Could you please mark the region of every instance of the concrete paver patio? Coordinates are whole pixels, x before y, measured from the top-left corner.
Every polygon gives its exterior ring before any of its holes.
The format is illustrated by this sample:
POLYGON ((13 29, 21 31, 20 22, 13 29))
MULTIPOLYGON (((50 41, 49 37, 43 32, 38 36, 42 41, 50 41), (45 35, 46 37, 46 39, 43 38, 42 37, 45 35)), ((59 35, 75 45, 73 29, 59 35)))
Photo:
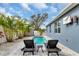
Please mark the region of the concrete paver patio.
MULTIPOLYGON (((24 56, 22 55, 23 53, 21 50, 24 46, 23 40, 30 39, 33 37, 25 37, 25 38, 17 40, 13 42, 7 42, 0 45, 0 56, 24 56)), ((35 56, 47 56, 47 52, 45 48, 44 47, 45 52, 43 54, 41 50, 39 50, 38 54, 36 51, 35 53, 34 57, 35 56)), ((61 55, 59 56, 72 56, 69 54, 66 53, 68 52, 62 52, 62 50, 59 54, 61 55)), ((25 56, 28 55, 29 56, 33 56, 31 53, 26 53, 25 56)), ((52 53, 51 56, 56 56, 56 54, 54 53, 52 53)))

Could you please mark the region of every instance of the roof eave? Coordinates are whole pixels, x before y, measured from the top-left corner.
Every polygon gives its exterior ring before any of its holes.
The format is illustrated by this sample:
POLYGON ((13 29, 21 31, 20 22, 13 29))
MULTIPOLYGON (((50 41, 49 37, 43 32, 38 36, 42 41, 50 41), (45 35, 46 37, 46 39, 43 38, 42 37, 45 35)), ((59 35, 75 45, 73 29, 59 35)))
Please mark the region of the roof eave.
POLYGON ((54 20, 47 25, 48 27, 50 25, 59 18, 70 10, 77 5, 79 5, 77 3, 73 3, 68 5, 57 15, 54 19, 54 20))

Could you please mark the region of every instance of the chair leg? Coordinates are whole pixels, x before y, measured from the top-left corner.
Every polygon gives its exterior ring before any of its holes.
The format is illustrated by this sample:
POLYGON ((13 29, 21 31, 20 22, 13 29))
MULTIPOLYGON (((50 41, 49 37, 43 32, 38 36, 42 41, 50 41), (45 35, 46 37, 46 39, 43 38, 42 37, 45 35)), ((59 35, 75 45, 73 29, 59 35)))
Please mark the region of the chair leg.
POLYGON ((25 50, 23 53, 24 56, 25 52, 25 50))
POLYGON ((37 53, 39 51, 39 47, 38 46, 37 53))
POLYGON ((44 52, 43 48, 41 47, 42 52, 44 52))
POLYGON ((31 53, 34 55, 34 52, 31 53))
POLYGON ((58 54, 60 53, 56 52, 58 56, 60 55, 58 54))
POLYGON ((38 53, 38 48, 37 51, 38 53))
POLYGON ((48 51, 48 55, 49 57, 49 53, 48 51))

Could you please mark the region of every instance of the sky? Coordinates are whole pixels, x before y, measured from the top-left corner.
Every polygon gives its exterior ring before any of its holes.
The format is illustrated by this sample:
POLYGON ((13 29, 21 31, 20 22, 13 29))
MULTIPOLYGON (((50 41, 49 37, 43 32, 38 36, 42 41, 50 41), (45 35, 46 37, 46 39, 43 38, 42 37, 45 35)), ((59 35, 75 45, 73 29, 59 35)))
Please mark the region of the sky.
POLYGON ((48 13, 48 17, 44 23, 42 24, 46 25, 52 21, 54 17, 55 18, 58 14, 67 4, 68 3, 0 3, 0 13, 2 13, 6 15, 7 16, 11 16, 18 15, 23 18, 25 18, 29 20, 31 20, 31 16, 34 14, 35 14, 42 13, 40 14, 47 12, 48 13))

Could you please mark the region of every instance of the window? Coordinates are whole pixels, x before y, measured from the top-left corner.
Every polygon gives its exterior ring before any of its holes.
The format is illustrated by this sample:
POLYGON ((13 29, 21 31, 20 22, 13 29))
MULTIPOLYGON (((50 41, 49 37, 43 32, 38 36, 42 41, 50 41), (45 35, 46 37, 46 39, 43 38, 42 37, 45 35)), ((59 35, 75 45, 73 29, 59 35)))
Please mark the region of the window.
POLYGON ((46 31, 48 32, 48 27, 46 27, 46 31))
POLYGON ((57 33, 57 21, 54 25, 54 32, 57 33))
POLYGON ((59 21, 58 21, 54 23, 54 32, 56 33, 60 33, 61 32, 60 23, 59 21))
POLYGON ((51 24, 49 27, 49 31, 51 34, 51 24))
POLYGON ((58 28, 58 33, 60 33, 60 28, 58 28))
POLYGON ((57 33, 57 29, 56 27, 54 32, 57 33))

